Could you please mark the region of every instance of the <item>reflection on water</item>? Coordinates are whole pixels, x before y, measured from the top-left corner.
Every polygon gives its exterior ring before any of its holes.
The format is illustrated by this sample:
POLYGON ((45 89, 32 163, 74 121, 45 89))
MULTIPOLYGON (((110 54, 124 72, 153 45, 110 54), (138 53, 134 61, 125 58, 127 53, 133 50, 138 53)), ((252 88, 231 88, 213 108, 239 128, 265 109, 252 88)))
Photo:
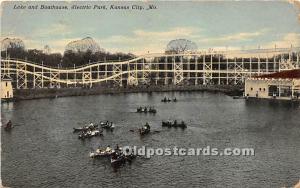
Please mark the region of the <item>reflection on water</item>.
POLYGON ((10 134, 2 131, 2 178, 3 184, 12 187, 147 187, 274 187, 292 186, 299 178, 300 153, 299 149, 300 139, 300 110, 299 105, 266 101, 255 101, 235 100, 220 93, 191 92, 175 92, 171 93, 144 93, 74 97, 21 101, 13 103, 3 103, 1 109, 2 123, 11 119, 17 125, 10 134), (138 158, 130 165, 125 165, 115 172, 107 159, 91 160, 88 155, 90 150, 99 146, 103 147, 117 144, 155 147, 204 147, 208 145, 222 149, 228 147, 254 147, 256 155, 247 157, 185 156, 154 156, 150 159, 138 158), (116 127, 114 132, 104 132, 104 136, 82 141, 78 139, 72 128, 80 126, 91 121, 96 122, 102 120, 109 120, 115 122, 116 127), (187 130, 162 128, 161 121, 168 119, 183 120, 189 124, 187 130), (157 132, 141 138, 137 133, 129 131, 142 126, 145 122, 149 122, 152 130, 157 132), (159 111, 156 115, 135 113, 137 106, 153 106, 159 111), (177 97, 178 102, 164 103, 160 102, 165 95, 171 98, 177 97))

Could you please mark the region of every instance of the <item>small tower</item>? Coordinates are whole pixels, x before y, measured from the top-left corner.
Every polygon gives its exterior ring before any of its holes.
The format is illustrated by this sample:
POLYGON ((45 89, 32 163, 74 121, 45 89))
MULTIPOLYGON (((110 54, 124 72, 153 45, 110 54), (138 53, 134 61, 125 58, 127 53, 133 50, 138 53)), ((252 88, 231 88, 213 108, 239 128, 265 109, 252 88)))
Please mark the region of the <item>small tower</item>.
POLYGON ((1 96, 1 100, 8 100, 13 98, 13 93, 12 82, 11 78, 6 77, 2 77, 4 78, 1 78, 0 92, 1 96))

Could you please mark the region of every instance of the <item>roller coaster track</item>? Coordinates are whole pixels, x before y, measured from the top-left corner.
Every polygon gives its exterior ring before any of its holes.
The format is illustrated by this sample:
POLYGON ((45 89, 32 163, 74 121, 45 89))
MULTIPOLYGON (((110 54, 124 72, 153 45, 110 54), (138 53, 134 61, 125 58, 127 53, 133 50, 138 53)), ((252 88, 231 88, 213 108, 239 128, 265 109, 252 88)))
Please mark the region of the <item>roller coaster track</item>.
POLYGON ((16 59, 1 59, 1 78, 8 78, 12 79, 14 88, 20 89, 33 88, 62 87, 92 86, 102 83, 112 83, 120 86, 124 85, 155 84, 173 84, 177 85, 189 83, 198 84, 242 84, 245 78, 285 70, 296 69, 300 67, 299 59, 300 47, 295 48, 267 49, 256 50, 236 51, 201 52, 195 53, 173 54, 166 54, 160 53, 143 55, 129 60, 117 62, 97 62, 78 67, 70 68, 59 68, 49 67, 29 61, 16 59))

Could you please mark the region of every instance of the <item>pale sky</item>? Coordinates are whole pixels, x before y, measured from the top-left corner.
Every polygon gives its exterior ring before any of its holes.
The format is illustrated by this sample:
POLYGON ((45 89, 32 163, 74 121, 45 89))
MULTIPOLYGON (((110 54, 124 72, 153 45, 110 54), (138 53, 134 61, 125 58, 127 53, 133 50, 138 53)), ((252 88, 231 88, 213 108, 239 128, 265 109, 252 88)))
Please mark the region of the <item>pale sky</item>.
POLYGON ((199 49, 206 49, 210 48, 219 49, 241 49, 263 48, 279 47, 300 46, 300 8, 288 1, 221 1, 207 2, 203 1, 163 2, 153 2, 149 1, 137 2, 98 2, 92 1, 70 2, 22 2, 2 2, 1 19, 1 38, 9 37, 23 39, 26 48, 32 48, 43 49, 44 45, 49 45, 52 52, 63 52, 65 47, 68 42, 91 36, 101 47, 108 51, 141 54, 149 52, 164 52, 167 44, 171 39, 184 38, 196 43, 199 49), (67 5, 70 10, 21 10, 13 9, 14 5, 59 5, 67 5), (154 10, 110 10, 110 5, 120 5, 124 6, 141 5, 147 8, 151 3, 158 8, 154 10), (75 5, 106 5, 107 10, 71 10, 70 6, 75 5))

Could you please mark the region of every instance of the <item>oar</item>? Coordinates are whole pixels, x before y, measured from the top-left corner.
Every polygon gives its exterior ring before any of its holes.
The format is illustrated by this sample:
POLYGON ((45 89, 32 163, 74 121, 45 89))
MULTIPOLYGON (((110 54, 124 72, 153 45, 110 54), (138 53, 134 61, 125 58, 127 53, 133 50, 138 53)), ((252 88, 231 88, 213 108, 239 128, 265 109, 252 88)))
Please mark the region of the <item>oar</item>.
MULTIPOLYGON (((18 126, 22 126, 24 124, 13 124, 12 127, 18 126)), ((6 124, 4 124, 0 127, 6 127, 6 124)))
POLYGON ((146 157, 147 156, 141 155, 136 155, 136 157, 138 157, 142 159, 147 159, 145 160, 151 159, 146 157))
POLYGON ((13 126, 22 126, 22 124, 13 124, 13 126))

